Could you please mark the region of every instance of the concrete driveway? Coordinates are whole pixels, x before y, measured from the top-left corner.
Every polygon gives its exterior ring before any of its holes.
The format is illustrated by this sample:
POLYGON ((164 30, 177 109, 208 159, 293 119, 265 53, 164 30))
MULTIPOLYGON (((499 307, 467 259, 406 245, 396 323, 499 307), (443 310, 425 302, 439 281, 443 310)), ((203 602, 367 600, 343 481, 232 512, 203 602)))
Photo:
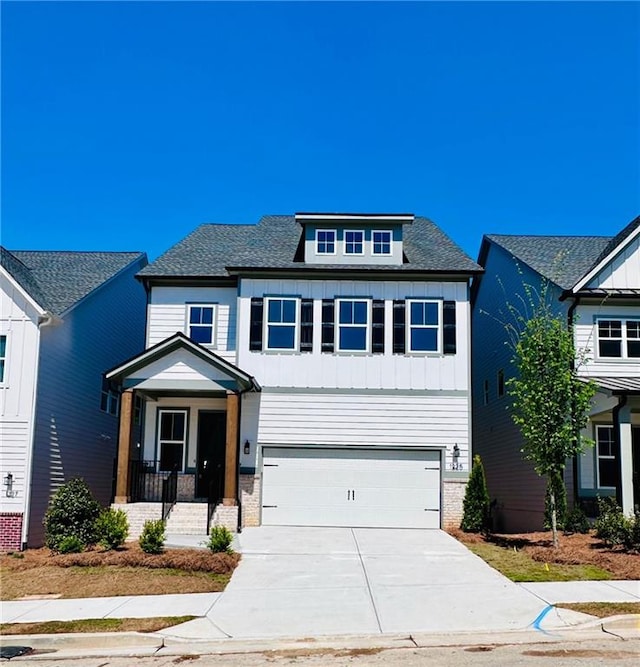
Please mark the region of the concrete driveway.
POLYGON ((289 527, 247 528, 239 537, 243 558, 229 585, 207 614, 213 635, 243 638, 348 634, 482 631, 527 629, 548 605, 544 601, 505 578, 444 532, 435 530, 368 529, 289 527))

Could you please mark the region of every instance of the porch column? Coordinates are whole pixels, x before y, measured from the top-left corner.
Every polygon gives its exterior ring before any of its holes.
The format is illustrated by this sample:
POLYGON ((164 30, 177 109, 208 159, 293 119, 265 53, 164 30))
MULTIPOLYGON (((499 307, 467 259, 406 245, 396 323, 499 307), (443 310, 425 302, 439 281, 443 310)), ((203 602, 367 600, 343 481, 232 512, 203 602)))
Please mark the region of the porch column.
POLYGON ((132 435, 133 415, 133 389, 127 389, 122 393, 120 403, 120 416, 118 446, 118 454, 117 469, 115 503, 125 503, 129 502, 129 466, 132 435))
POLYGON ((626 516, 633 516, 634 504, 633 473, 633 457, 632 436, 631 413, 630 407, 626 405, 620 409, 618 416, 618 427, 620 470, 621 498, 621 505, 623 512, 626 516))
POLYGON ((225 464, 224 493, 223 505, 237 505, 237 479, 238 475, 237 464, 238 459, 239 409, 239 395, 235 393, 228 393, 226 401, 226 441, 225 464))

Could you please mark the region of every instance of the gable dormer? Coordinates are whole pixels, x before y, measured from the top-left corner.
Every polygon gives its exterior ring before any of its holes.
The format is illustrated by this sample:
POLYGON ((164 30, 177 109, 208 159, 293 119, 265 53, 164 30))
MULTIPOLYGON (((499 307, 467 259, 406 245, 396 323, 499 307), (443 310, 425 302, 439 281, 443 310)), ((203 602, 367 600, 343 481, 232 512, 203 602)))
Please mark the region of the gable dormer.
POLYGON ((348 214, 326 213, 296 213, 295 219, 303 227, 304 249, 304 260, 306 264, 367 265, 401 265, 403 261, 403 226, 412 224, 415 216, 411 214, 348 214))

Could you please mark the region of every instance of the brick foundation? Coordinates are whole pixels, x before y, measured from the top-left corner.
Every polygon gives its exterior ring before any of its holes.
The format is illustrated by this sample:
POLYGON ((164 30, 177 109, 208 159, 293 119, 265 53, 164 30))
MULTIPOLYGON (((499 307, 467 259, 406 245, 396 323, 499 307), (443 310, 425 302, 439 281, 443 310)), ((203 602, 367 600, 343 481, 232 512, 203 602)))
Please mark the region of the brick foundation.
POLYGON ((261 479, 260 475, 248 474, 240 474, 239 479, 240 490, 241 512, 242 527, 251 527, 260 525, 261 493, 261 479))
POLYGON ((238 527, 238 511, 239 509, 237 505, 224 505, 220 504, 216 506, 212 520, 212 525, 220 525, 224 526, 232 532, 236 534, 238 527))
POLYGON ((443 528, 459 528, 463 514, 463 502, 466 490, 468 479, 444 479, 443 486, 443 495, 442 522, 443 528))
POLYGON ((22 546, 22 533, 23 513, 0 513, 0 551, 20 551, 22 546))

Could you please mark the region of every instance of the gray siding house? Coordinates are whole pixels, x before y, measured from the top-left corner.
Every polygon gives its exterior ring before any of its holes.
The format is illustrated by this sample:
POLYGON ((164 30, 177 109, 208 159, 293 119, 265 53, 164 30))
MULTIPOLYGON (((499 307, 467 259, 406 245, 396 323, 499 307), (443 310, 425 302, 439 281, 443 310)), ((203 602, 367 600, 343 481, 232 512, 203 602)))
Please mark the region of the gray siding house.
POLYGON ((615 495, 626 512, 630 513, 639 505, 640 386, 640 218, 636 218, 616 236, 600 237, 488 235, 484 237, 478 260, 486 272, 475 280, 472 292, 473 332, 473 431, 474 451, 482 456, 490 494, 494 501, 493 516, 496 529, 513 532, 541 529, 543 524, 545 483, 521 457, 522 439, 510 415, 510 398, 504 383, 513 376, 512 355, 505 324, 515 324, 509 303, 525 316, 530 311, 524 285, 539 289, 544 281, 547 285, 552 305, 574 328, 579 374, 594 380, 598 386, 585 435, 597 443, 575 461, 568 461, 565 475, 568 497, 580 503, 589 513, 593 513, 596 496, 615 495))
POLYGON ((102 505, 108 505, 112 492, 113 463, 116 452, 119 400, 118 391, 103 380, 103 371, 125 355, 134 354, 144 347, 146 297, 144 289, 133 277, 147 264, 146 255, 139 252, 92 252, 8 251, 2 247, 0 272, 2 308, 0 318, 0 473, 4 485, 0 500, 0 549, 19 549, 22 545, 39 546, 43 539, 42 520, 51 496, 61 484, 76 476, 84 478, 102 505))

